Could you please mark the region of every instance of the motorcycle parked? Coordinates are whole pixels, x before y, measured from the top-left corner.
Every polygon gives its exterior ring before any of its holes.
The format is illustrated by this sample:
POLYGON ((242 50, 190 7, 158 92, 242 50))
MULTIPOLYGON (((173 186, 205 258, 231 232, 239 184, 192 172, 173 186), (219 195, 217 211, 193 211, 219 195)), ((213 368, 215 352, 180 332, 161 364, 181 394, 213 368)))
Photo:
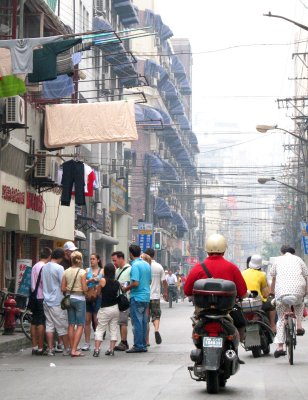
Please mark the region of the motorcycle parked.
POLYGON ((231 281, 211 278, 198 280, 194 283, 193 292, 196 307, 201 310, 198 314, 196 318, 192 318, 193 322, 193 341, 196 347, 191 352, 190 357, 194 364, 188 368, 191 378, 197 381, 206 381, 208 393, 218 393, 220 387, 225 387, 227 379, 238 371, 239 365, 237 352, 239 341, 238 333, 231 320, 228 313, 234 306, 237 292, 235 284, 231 281))
POLYGON ((274 334, 270 326, 269 320, 266 314, 262 309, 262 300, 257 291, 252 291, 248 298, 243 300, 241 306, 247 322, 246 330, 246 334, 244 342, 244 346, 246 351, 251 351, 254 358, 257 358, 261 356, 263 351, 265 355, 270 353, 270 344, 273 343, 274 338, 274 334))

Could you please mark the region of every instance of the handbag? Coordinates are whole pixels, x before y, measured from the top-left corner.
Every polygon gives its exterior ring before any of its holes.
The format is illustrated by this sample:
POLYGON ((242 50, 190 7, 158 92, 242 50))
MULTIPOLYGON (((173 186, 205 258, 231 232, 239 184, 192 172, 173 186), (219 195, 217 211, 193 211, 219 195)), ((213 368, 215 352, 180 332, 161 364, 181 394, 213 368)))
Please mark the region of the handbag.
POLYGON ((119 310, 120 311, 125 311, 129 308, 130 304, 128 299, 126 295, 123 292, 121 286, 119 286, 119 293, 117 298, 117 302, 119 310))
MULTIPOLYGON (((66 294, 62 299, 60 305, 62 310, 67 310, 71 308, 70 294, 66 294)), ((73 289, 77 278, 77 276, 80 270, 80 268, 79 268, 75 276, 72 287, 71 287, 70 291, 71 293, 73 289)))
POLYGON ((89 287, 85 295, 86 299, 87 302, 91 302, 91 303, 95 301, 96 301, 97 295, 97 291, 96 287, 89 287))
POLYGON ((27 305, 27 307, 32 313, 35 311, 37 304, 37 293, 39 285, 41 280, 41 277, 43 266, 40 270, 35 287, 35 288, 32 292, 30 287, 30 293, 27 305))

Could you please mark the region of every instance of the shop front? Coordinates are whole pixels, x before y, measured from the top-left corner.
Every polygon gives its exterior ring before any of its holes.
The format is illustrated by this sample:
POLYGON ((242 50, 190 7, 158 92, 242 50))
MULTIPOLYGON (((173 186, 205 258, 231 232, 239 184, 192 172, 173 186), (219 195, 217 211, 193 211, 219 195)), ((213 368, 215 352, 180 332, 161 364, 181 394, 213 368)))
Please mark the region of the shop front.
POLYGON ((25 266, 30 267, 38 261, 40 247, 47 246, 52 248, 57 247, 57 241, 70 240, 74 240, 74 207, 64 209, 60 206, 58 194, 53 192, 47 192, 39 194, 29 187, 25 181, 17 177, 1 172, 0 175, 0 188, 1 192, 0 205, 0 288, 6 288, 12 291, 17 291, 25 266))

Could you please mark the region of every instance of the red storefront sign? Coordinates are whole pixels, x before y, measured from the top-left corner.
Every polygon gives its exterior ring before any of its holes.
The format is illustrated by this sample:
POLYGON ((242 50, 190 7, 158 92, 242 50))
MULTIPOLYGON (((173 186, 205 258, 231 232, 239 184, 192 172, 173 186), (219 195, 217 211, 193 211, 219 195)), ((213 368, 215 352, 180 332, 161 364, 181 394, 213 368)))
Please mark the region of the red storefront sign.
POLYGON ((10 187, 6 185, 2 185, 2 199, 19 204, 25 204, 26 201, 26 208, 38 212, 43 212, 43 197, 34 193, 28 192, 22 192, 18 189, 10 187))

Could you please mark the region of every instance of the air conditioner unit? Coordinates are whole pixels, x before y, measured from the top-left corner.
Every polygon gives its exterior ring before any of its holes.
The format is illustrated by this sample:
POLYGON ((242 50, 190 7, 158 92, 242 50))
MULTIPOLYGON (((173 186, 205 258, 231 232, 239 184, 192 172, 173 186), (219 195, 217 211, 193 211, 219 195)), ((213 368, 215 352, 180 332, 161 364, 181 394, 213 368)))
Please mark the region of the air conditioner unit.
POLYGON ((59 173, 60 163, 53 159, 51 159, 51 180, 54 182, 59 183, 58 180, 59 173))
POLYGON ((10 97, 6 98, 6 123, 9 124, 13 124, 24 125, 25 123, 25 104, 24 99, 19 96, 12 96, 14 97, 10 97))
POLYGON ((52 181, 53 174, 52 167, 52 161, 51 157, 47 156, 48 152, 46 151, 37 151, 37 157, 34 172, 34 178, 39 179, 52 181))
POLYGON ((107 174, 102 174, 102 188, 109 188, 109 175, 107 174))
POLYGON ((102 190, 98 189, 94 191, 94 203, 100 203, 102 202, 101 195, 101 191, 102 190))
POLYGON ((125 167, 121 166, 120 168, 119 166, 119 169, 117 173, 117 180, 125 179, 126 175, 125 167))

